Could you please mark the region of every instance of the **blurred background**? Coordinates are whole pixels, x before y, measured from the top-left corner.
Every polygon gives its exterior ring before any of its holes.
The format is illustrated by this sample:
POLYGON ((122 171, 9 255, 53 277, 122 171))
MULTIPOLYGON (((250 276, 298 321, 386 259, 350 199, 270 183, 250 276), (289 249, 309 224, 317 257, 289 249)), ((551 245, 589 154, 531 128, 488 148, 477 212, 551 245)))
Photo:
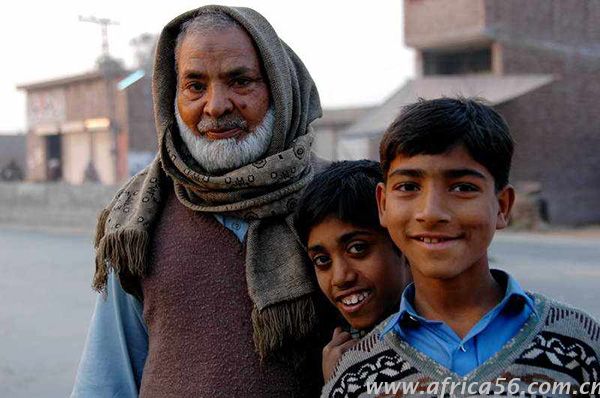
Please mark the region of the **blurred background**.
POLYGON ((511 179, 519 192, 510 230, 499 234, 491 249, 493 265, 510 271, 529 289, 541 291, 600 316, 600 205, 600 49, 600 2, 593 0, 461 0, 304 1, 300 4, 265 0, 216 2, 66 1, 47 2, 19 1, 3 13, 0 34, 2 56, 0 90, 0 274, 0 397, 67 397, 72 384, 96 296, 90 288, 93 265, 91 234, 98 210, 108 202, 120 184, 147 165, 157 151, 150 86, 153 48, 161 28, 180 13, 210 3, 252 7, 263 14, 305 63, 318 87, 325 114, 313 124, 317 131, 316 152, 327 160, 377 158, 379 138, 403 105, 425 98, 460 95, 484 97, 506 117, 517 143, 511 179))

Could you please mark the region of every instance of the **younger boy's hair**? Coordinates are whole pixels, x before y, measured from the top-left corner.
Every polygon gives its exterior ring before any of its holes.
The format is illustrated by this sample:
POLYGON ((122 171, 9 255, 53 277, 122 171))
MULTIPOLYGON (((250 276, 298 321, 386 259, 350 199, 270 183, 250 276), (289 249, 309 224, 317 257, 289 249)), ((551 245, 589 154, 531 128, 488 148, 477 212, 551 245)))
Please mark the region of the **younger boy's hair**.
POLYGON ((392 161, 398 155, 414 156, 419 155, 435 155, 447 152, 457 146, 463 145, 473 159, 485 167, 494 178, 496 191, 503 189, 508 183, 514 144, 507 123, 501 115, 481 99, 460 97, 428 100, 421 100, 405 107, 386 131, 380 144, 380 159, 384 178, 386 178, 392 161))
POLYGON ((375 193, 376 185, 383 180, 380 166, 378 162, 365 160, 357 161, 341 161, 333 163, 315 177, 307 186, 297 206, 295 216, 295 226, 301 240, 306 244, 310 230, 330 216, 337 218, 344 222, 364 228, 382 229, 379 220, 375 193))

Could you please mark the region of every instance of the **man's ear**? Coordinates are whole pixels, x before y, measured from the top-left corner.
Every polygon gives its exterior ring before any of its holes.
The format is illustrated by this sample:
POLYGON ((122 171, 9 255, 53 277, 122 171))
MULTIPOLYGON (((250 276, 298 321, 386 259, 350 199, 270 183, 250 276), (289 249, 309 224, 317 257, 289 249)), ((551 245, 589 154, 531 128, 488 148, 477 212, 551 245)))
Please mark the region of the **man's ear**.
POLYGON ((386 204, 385 191, 385 184, 381 182, 376 185, 376 198, 380 223, 381 227, 387 228, 385 220, 385 208, 386 204))
POLYGON ((507 227, 509 220, 510 213, 515 201, 515 191, 513 187, 509 184, 500 191, 497 195, 498 203, 499 205, 497 217, 496 228, 497 230, 507 227))

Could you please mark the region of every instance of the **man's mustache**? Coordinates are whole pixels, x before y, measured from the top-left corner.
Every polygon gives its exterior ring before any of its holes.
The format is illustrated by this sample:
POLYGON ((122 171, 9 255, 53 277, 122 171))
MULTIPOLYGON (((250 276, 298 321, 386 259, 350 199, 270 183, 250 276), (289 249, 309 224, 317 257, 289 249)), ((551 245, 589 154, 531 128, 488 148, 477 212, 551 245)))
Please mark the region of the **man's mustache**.
POLYGON ((227 114, 217 118, 207 117, 208 116, 203 117, 197 125, 197 128, 200 133, 204 134, 210 131, 220 131, 233 129, 238 128, 243 130, 247 130, 247 123, 240 115, 234 114, 227 114))

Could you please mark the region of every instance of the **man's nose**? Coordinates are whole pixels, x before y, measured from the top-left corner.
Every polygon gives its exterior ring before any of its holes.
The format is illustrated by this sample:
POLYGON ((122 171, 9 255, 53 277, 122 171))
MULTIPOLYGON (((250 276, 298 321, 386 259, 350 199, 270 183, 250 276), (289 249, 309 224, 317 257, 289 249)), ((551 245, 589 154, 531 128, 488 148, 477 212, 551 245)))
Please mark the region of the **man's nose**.
POLYGON ((346 288, 350 287, 355 283, 357 278, 357 274, 353 267, 345 259, 334 261, 333 269, 333 273, 332 284, 339 288, 346 288))
POLYGON ((430 224, 444 223, 450 221, 450 215, 445 202, 446 198, 437 189, 431 189, 422 193, 418 209, 415 216, 416 220, 422 223, 430 224))
POLYGON ((233 103, 229 97, 228 88, 220 84, 214 84, 209 87, 204 108, 204 114, 213 118, 217 118, 223 115, 232 111, 233 107, 233 103))

